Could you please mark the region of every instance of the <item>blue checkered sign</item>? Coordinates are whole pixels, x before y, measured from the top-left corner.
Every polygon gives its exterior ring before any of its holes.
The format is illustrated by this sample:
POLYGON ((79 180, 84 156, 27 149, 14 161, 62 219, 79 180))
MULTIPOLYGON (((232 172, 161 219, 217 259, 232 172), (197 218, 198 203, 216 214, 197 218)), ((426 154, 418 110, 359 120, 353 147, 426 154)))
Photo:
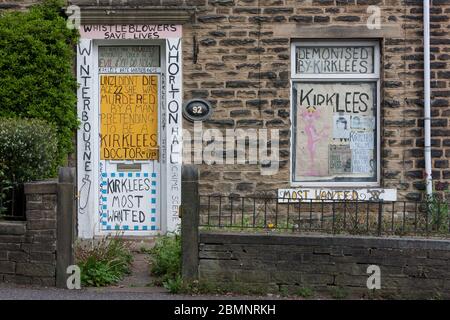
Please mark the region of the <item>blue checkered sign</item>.
POLYGON ((100 174, 100 196, 99 209, 101 229, 105 231, 111 230, 132 231, 157 231, 159 223, 157 214, 158 202, 158 177, 157 173, 139 172, 104 172, 100 174))

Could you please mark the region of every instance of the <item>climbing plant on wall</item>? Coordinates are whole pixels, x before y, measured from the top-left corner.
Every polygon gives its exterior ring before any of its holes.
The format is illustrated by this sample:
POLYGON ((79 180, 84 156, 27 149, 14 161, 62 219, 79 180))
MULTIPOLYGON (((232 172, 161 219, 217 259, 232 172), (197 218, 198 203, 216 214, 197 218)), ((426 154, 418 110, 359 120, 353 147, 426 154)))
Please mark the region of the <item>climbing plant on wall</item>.
POLYGON ((76 78, 74 77, 73 66, 75 52, 74 47, 77 41, 78 33, 66 27, 66 21, 62 10, 63 2, 59 0, 46 0, 39 4, 34 6, 25 12, 7 12, 0 15, 0 116, 6 117, 37 118, 42 119, 56 126, 58 134, 58 157, 60 163, 64 161, 68 152, 72 151, 72 143, 73 135, 78 123, 76 113, 76 78))

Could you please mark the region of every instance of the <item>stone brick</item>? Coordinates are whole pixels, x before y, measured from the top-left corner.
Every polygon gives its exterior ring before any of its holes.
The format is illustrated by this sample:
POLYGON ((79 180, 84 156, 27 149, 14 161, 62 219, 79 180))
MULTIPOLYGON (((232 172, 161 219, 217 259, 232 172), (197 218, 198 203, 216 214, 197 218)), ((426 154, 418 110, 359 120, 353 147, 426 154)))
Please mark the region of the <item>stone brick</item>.
POLYGON ((53 219, 30 220, 30 218, 27 222, 27 228, 30 230, 52 229, 56 229, 56 221, 57 220, 53 219))
POLYGON ((0 235, 0 244, 3 244, 22 243, 25 241, 25 236, 21 235, 0 235))
POLYGON ((12 283, 22 285, 31 285, 32 283, 32 278, 27 276, 15 275, 5 275, 4 277, 4 281, 8 283, 12 283))
POLYGON ((220 22, 226 19, 227 17, 224 15, 206 15, 202 16, 200 16, 196 19, 200 22, 205 23, 215 23, 220 22))
POLYGON ((249 126, 257 127, 261 127, 263 122, 262 120, 254 120, 245 119, 241 120, 237 120, 236 124, 238 127, 249 126))
POLYGON ((16 274, 19 275, 38 277, 53 277, 55 274, 55 265, 50 264, 36 263, 17 263, 16 266, 16 274))
POLYGON ((20 251, 9 251, 8 254, 8 260, 14 262, 27 262, 29 258, 29 256, 26 252, 20 251))
POLYGON ((16 222, 0 221, 0 235, 21 235, 25 234, 25 224, 22 222, 16 222))
POLYGON ((233 117, 247 116, 251 115, 251 111, 247 109, 242 109, 244 110, 234 110, 230 111, 230 116, 233 117))
POLYGON ((0 274, 13 274, 15 271, 15 263, 11 261, 0 261, 0 274))

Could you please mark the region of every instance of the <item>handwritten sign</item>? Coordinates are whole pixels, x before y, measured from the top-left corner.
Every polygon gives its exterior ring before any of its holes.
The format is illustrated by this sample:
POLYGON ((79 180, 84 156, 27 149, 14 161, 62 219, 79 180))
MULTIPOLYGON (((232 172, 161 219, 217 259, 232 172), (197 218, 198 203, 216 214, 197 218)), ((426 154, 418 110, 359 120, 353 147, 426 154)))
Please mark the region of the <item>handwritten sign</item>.
POLYGON ((142 173, 138 176, 131 173, 125 173, 121 175, 112 173, 102 178, 101 197, 101 204, 102 217, 101 221, 103 230, 129 230, 142 231, 156 229, 156 217, 155 213, 156 203, 156 188, 154 183, 155 179, 149 174, 142 173))
POLYGON ((182 36, 181 27, 180 25, 166 24, 148 25, 126 24, 119 24, 115 25, 82 25, 80 28, 80 34, 81 38, 98 39, 132 39, 136 40, 143 39, 155 39, 174 38, 178 38, 182 36))
POLYGON ((101 75, 100 80, 100 107, 101 111, 100 118, 100 160, 157 160, 159 156, 158 153, 158 77, 155 75, 101 75))
POLYGON ((352 73, 363 74, 372 73, 374 69, 373 47, 367 46, 329 46, 317 47, 299 46, 296 50, 296 54, 297 66, 296 64, 297 73, 304 74, 345 74, 352 73))
POLYGON ((355 149, 373 149, 374 147, 374 136, 373 132, 364 132, 352 131, 350 135, 350 147, 352 150, 355 149))
POLYGON ((160 50, 159 46, 100 46, 98 53, 99 68, 124 68, 128 67, 132 68, 153 67, 160 67, 160 50))
POLYGON ((323 188, 311 189, 300 188, 294 189, 278 189, 278 203, 294 203, 302 201, 328 201, 332 200, 351 201, 397 201, 397 189, 383 189, 379 188, 363 189, 321 189, 323 188))
POLYGON ((374 170, 374 152, 373 150, 365 149, 353 149, 352 152, 351 162, 352 172, 355 173, 364 173, 362 174, 372 173, 374 170))

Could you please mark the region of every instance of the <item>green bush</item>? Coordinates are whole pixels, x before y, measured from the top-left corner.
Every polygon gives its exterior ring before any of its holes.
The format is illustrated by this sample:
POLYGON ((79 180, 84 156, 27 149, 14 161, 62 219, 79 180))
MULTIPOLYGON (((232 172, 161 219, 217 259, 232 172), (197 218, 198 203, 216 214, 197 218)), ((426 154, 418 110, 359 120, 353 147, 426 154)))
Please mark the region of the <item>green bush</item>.
POLYGON ((8 206, 11 201, 10 197, 9 196, 13 186, 12 182, 8 179, 6 174, 7 170, 6 166, 0 161, 0 219, 4 213, 8 210, 8 206))
POLYGON ((47 178, 54 175, 58 166, 58 157, 57 153, 58 145, 58 141, 56 128, 42 120, 32 119, 12 119, 0 118, 0 162, 3 168, 3 172, 0 183, 7 181, 14 183, 20 183, 47 178))
POLYGON ((429 218, 431 218, 430 225, 434 231, 446 233, 448 230, 448 225, 449 207, 449 203, 446 201, 444 196, 440 196, 438 193, 434 192, 430 196, 426 196, 427 210, 428 210, 429 218))
POLYGON ((298 289, 296 293, 299 296, 305 298, 310 298, 314 296, 314 292, 311 288, 307 287, 302 287, 298 289))
POLYGON ((130 273, 130 267, 133 259, 129 245, 125 240, 117 236, 104 238, 97 243, 87 246, 78 245, 75 251, 75 255, 77 263, 81 270, 81 281, 84 286, 95 286, 97 287, 110 285, 119 282, 125 275, 130 273))
POLYGON ((186 290, 185 285, 180 274, 179 274, 174 277, 175 278, 170 278, 166 280, 163 284, 164 288, 166 288, 169 292, 174 294, 178 293, 183 292, 186 290))
POLYGON ((182 257, 181 244, 181 237, 177 234, 173 235, 168 235, 158 238, 154 247, 150 252, 153 258, 151 270, 151 274, 160 278, 160 283, 164 285, 170 292, 175 293, 179 291, 182 287, 181 272, 181 261, 182 257))
POLYGON ((23 12, 7 12, 0 15, 0 116, 9 117, 34 118, 42 119, 56 126, 58 133, 58 156, 61 163, 72 149, 72 143, 73 133, 78 124, 76 113, 76 92, 77 84, 73 73, 74 49, 78 36, 77 31, 68 29, 66 25, 66 21, 61 12, 63 1, 57 0, 46 0, 41 4, 31 7, 29 11, 23 12))

